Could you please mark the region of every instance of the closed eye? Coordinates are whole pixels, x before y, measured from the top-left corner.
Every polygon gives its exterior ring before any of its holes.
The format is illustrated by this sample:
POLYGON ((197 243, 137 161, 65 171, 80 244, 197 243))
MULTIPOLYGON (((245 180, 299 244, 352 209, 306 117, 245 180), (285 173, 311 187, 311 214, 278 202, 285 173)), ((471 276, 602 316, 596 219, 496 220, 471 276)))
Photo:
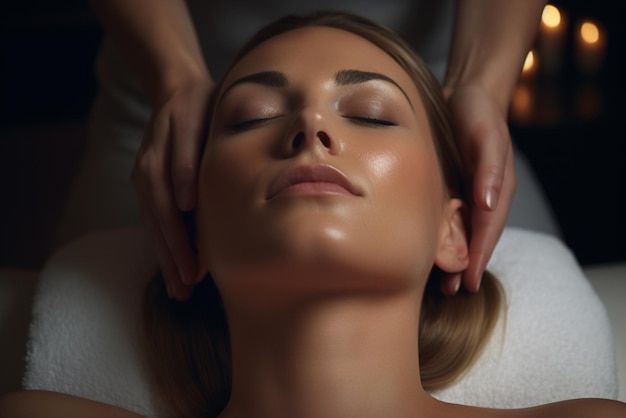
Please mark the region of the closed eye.
POLYGON ((259 126, 276 118, 277 117, 271 117, 267 118, 257 118, 246 120, 232 124, 230 127, 233 131, 244 131, 259 126))
POLYGON ((397 126, 397 123, 392 121, 378 118, 363 116, 345 116, 345 118, 349 119, 357 123, 368 125, 387 126, 397 126))

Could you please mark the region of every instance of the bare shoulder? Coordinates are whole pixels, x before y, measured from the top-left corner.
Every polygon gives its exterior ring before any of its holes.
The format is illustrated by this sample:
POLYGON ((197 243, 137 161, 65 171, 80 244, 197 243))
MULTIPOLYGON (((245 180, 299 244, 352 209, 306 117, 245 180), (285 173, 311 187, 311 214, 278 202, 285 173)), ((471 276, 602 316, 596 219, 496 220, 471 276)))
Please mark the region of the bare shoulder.
POLYGON ((626 418, 626 403, 618 401, 605 399, 590 399, 578 399, 563 401, 531 407, 515 409, 503 409, 480 407, 449 403, 440 401, 436 401, 435 408, 436 413, 432 413, 427 416, 435 416, 443 418, 456 418, 460 417, 469 418, 559 418, 563 417, 572 418, 626 418))
POLYGON ((475 407, 453 404, 445 404, 445 407, 438 410, 444 413, 439 415, 444 417, 487 418, 553 418, 557 417, 578 418, 626 418, 626 404, 618 401, 603 399, 575 399, 526 408, 516 409, 496 409, 475 407))
POLYGON ((593 418, 597 417, 608 418, 622 418, 626 417, 626 404, 618 401, 605 399, 577 399, 554 403, 526 409, 518 410, 519 414, 514 416, 517 418, 550 418, 554 417, 583 418, 593 418))
POLYGON ((0 418, 72 418, 76 417, 111 418, 142 418, 142 416, 124 409, 98 402, 56 392, 31 390, 10 393, 0 396, 0 418))

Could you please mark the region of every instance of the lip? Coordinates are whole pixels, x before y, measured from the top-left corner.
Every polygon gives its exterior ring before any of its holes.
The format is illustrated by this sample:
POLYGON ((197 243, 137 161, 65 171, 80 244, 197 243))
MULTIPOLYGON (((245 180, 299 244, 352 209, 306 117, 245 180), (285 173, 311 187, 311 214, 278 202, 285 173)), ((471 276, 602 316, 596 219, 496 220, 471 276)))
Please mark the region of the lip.
POLYGON ((303 194, 307 195, 316 194, 344 194, 348 195, 361 196, 360 192, 341 171, 332 166, 324 164, 316 165, 301 165, 289 168, 280 174, 270 185, 267 195, 268 200, 280 195, 289 194, 303 194))

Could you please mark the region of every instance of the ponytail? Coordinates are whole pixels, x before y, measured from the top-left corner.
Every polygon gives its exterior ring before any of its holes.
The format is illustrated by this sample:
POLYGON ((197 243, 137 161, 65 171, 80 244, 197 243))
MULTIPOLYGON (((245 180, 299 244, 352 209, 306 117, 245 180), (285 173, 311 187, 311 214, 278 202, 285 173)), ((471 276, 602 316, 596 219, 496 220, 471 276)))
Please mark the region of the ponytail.
POLYGON ((149 368, 152 374, 155 391, 163 402, 163 408, 167 411, 168 416, 186 418, 215 417, 222 411, 230 398, 231 384, 231 356, 227 324, 220 297, 212 279, 207 278, 197 285, 189 301, 179 302, 169 298, 161 275, 150 282, 146 290, 144 308, 146 354, 149 368))

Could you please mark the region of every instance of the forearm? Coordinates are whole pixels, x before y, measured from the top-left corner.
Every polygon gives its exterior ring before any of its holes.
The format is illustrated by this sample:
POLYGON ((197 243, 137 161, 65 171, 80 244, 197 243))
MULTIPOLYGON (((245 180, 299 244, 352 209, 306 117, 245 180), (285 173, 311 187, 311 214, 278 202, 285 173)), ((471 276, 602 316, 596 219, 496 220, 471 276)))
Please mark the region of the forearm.
POLYGON ((488 91, 496 100, 503 112, 507 111, 512 92, 519 75, 526 54, 535 38, 545 0, 457 0, 453 35, 447 71, 444 83, 444 90, 448 96, 458 87, 464 85, 476 85, 488 91))
POLYGON ((184 0, 92 0, 92 4, 106 31, 129 64, 142 85, 150 100, 154 103, 161 101, 175 88, 191 81, 210 81, 210 76, 204 62, 198 40, 184 0))

